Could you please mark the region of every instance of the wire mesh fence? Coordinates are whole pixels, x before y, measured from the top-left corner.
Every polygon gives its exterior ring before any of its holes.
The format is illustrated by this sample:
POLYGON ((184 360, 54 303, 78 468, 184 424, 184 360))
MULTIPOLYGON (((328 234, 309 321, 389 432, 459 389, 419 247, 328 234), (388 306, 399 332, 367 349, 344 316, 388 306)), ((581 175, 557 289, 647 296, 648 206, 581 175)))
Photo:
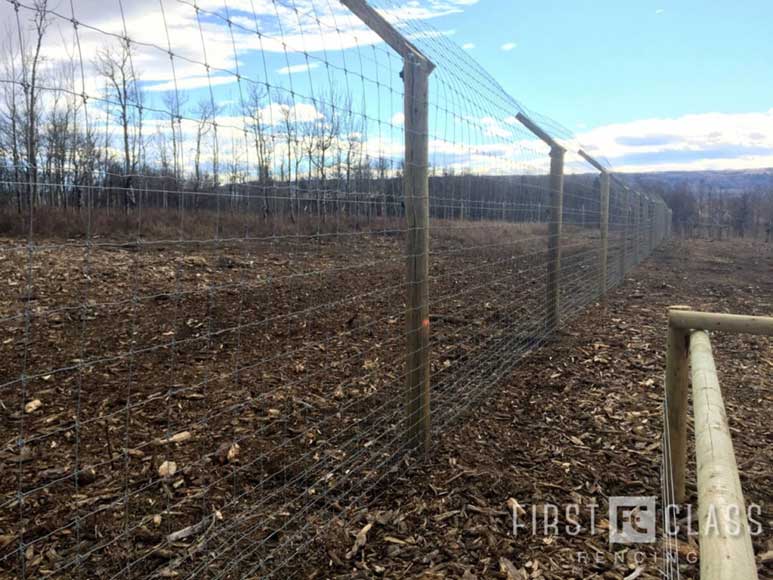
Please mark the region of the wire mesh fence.
POLYGON ((575 153, 579 148, 566 131, 518 105, 471 57, 428 23, 442 7, 383 1, 375 6, 412 47, 436 65, 429 82, 425 197, 430 227, 412 224, 407 213, 406 108, 403 59, 347 8, 332 0, 177 0, 61 2, 1 0, 0 14, 10 26, 2 52, 0 140, 0 268, 2 272, 0 412, 0 571, 14 577, 102 578, 291 576, 304 565, 296 556, 320 546, 326 530, 380 490, 416 446, 407 434, 416 402, 406 395, 414 330, 405 324, 412 289, 422 283, 430 385, 431 435, 437 435, 489 393, 521 358, 547 340, 556 326, 598 300, 668 235, 668 208, 613 179, 606 213, 599 173, 575 153), (568 150, 557 208, 548 146, 518 121, 527 114, 568 150), (416 230, 429 237, 426 278, 405 275, 416 230), (553 247, 559 248, 556 317, 546 297, 553 247))

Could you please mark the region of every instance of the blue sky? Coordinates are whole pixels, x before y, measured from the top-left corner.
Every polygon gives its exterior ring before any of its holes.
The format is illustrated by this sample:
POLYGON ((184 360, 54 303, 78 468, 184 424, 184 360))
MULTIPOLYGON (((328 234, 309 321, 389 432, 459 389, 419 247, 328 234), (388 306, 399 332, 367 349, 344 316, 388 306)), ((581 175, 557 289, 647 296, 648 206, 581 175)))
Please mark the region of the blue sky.
MULTIPOLYGON (((387 19, 397 23, 439 62, 431 83, 431 151, 434 163, 451 169, 501 173, 544 170, 546 153, 513 118, 519 108, 501 96, 491 78, 528 111, 542 115, 574 133, 574 143, 623 171, 773 168, 773 46, 770 41, 773 4, 770 0, 471 0, 371 0, 387 19)), ((386 156, 398 163, 403 153, 401 59, 336 0, 132 0, 79 0, 73 3, 78 29, 87 86, 76 88, 90 94, 94 124, 106 110, 98 102, 105 83, 94 73, 92 54, 126 34, 133 40, 133 65, 141 77, 148 134, 160 135, 169 127, 166 101, 175 90, 188 119, 181 128, 190 154, 198 102, 213 101, 218 107, 218 131, 208 134, 222 164, 239 157, 239 163, 250 164, 244 139, 245 119, 239 104, 252 85, 270 87, 260 115, 276 128, 284 110, 300 123, 328 124, 332 114, 324 101, 333 94, 338 110, 352 109, 362 122, 333 147, 343 147, 351 134, 360 132, 361 148, 369 157, 386 156), (168 56, 168 42, 174 54, 174 73, 168 56)), ((77 54, 68 1, 51 1, 55 11, 43 53, 51 68, 77 54)), ((0 0, 0 21, 9 26, 7 38, 15 38, 11 3, 0 0)), ((587 166, 569 164, 569 170, 588 170, 587 166)), ((284 158, 279 146, 275 158, 284 158)))
POLYGON ((705 112, 746 113, 768 111, 773 105, 773 46, 770 27, 773 20, 773 3, 768 0, 591 0, 482 0, 465 8, 464 13, 440 18, 434 24, 443 30, 455 30, 454 38, 459 44, 475 43, 471 53, 483 63, 509 92, 533 107, 549 114, 574 130, 653 117, 674 117, 705 112), (507 53, 499 48, 507 42, 518 45, 507 53))

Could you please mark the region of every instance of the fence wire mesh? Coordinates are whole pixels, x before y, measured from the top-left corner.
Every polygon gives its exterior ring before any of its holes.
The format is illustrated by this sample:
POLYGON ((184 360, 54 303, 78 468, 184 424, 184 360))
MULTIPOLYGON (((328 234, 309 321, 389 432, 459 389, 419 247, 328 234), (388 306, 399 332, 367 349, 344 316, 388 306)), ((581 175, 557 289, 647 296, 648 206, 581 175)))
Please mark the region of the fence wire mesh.
MULTIPOLYGON (((380 492, 403 461, 412 461, 406 436, 406 236, 402 58, 335 0, 170 0, 58 2, 1 0, 0 15, 7 25, 0 76, 1 310, 0 447, 0 571, 15 577, 99 578, 292 576, 305 565, 297 556, 317 548, 347 513, 380 492)), ((600 182, 596 170, 583 162, 571 134, 553 122, 523 109, 465 52, 429 24, 441 6, 387 1, 374 3, 383 15, 436 65, 429 93, 429 293, 433 434, 441 433, 491 391, 518 361, 552 334, 545 299, 551 202, 548 148, 516 119, 526 113, 569 149, 562 206, 560 316, 563 322, 600 298, 658 245, 668 232, 665 206, 613 179, 610 197, 607 289, 602 287, 600 182)))

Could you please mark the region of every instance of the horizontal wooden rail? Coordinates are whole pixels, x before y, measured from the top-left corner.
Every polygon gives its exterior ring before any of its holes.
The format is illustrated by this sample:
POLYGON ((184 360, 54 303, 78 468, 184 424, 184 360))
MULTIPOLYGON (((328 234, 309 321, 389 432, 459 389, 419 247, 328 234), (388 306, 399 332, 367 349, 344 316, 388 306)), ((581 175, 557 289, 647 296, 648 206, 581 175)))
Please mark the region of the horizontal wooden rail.
POLYGON ((671 309, 669 313, 669 328, 666 367, 666 428, 668 463, 667 467, 676 503, 684 503, 685 491, 688 385, 688 358, 692 376, 698 482, 698 513, 702 580, 756 580, 758 576, 748 525, 746 509, 723 400, 708 334, 708 330, 773 336, 773 318, 718 314, 671 309))
POLYGON ((694 331, 690 338, 690 361, 692 372, 692 387, 695 427, 697 472, 700 561, 700 580, 754 580, 758 578, 754 554, 748 524, 746 508, 725 409, 708 334, 704 331, 694 331))
POLYGON ((773 336, 773 318, 713 313, 679 310, 673 310, 669 312, 670 326, 685 330, 701 330, 773 336))

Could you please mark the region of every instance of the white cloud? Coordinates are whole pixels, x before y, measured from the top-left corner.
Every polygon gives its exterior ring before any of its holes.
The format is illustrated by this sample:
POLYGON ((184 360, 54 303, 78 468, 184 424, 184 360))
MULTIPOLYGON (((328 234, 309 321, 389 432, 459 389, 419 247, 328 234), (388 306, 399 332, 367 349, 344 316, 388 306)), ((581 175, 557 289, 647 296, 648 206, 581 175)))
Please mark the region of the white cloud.
POLYGON ((462 48, 465 50, 471 50, 475 48, 476 47, 475 43, 470 42, 462 44, 462 48))
POLYGON ((507 52, 514 50, 517 46, 517 43, 513 42, 509 42, 502 45, 501 44, 500 50, 507 52))
POLYGON ((617 170, 626 171, 693 170, 718 169, 741 169, 773 167, 773 109, 765 112, 751 113, 709 113, 686 115, 674 118, 639 120, 627 123, 614 124, 598 127, 580 134, 577 138, 591 155, 597 152, 603 153, 617 170))
POLYGON ((403 112, 399 112, 394 114, 391 118, 390 122, 391 124, 396 126, 400 126, 404 125, 405 120, 405 116, 403 112))
POLYGON ((171 80, 158 84, 153 84, 143 87, 148 91, 154 92, 163 91, 188 90, 199 88, 232 84, 238 82, 235 76, 214 76, 210 77, 204 76, 190 76, 175 81, 171 80))
MULTIPOLYGON (((100 93, 102 83, 94 71, 93 56, 104 45, 117 46, 125 31, 132 40, 133 67, 152 92, 173 90, 175 77, 179 89, 194 89, 208 86, 207 66, 214 77, 225 77, 237 70, 246 78, 255 74, 249 65, 257 58, 254 51, 283 54, 320 54, 383 43, 381 39, 340 3, 311 0, 294 0, 291 8, 287 3, 268 0, 227 0, 232 26, 226 25, 223 0, 197 0, 196 5, 201 11, 199 15, 191 2, 162 2, 155 0, 134 0, 123 4, 123 15, 115 0, 78 0, 73 6, 73 15, 67 2, 49 3, 51 24, 42 50, 49 67, 79 58, 71 16, 81 24, 76 31, 86 75, 86 93, 93 95, 100 93), (174 55, 170 62, 169 48, 174 55)), ((404 25, 410 20, 413 24, 446 15, 459 13, 479 0, 401 0, 389 9, 380 11, 389 21, 404 25)), ((0 1, 0 22, 15 22, 13 3, 0 1)), ((416 37, 427 38, 454 34, 454 30, 436 31, 420 27, 416 37)), ((291 74, 319 67, 318 61, 310 66, 294 65, 280 69, 279 74, 291 74)), ((23 28, 28 28, 34 13, 23 6, 19 13, 23 28)), ((212 84, 228 84, 225 78, 220 78, 212 84)))
POLYGON ((655 12, 655 14, 659 15, 664 13, 666 11, 663 9, 657 9, 655 12))
POLYGON ((290 74, 294 74, 308 71, 319 67, 319 62, 310 62, 312 63, 307 63, 283 67, 277 70, 277 73, 283 75, 290 74))

